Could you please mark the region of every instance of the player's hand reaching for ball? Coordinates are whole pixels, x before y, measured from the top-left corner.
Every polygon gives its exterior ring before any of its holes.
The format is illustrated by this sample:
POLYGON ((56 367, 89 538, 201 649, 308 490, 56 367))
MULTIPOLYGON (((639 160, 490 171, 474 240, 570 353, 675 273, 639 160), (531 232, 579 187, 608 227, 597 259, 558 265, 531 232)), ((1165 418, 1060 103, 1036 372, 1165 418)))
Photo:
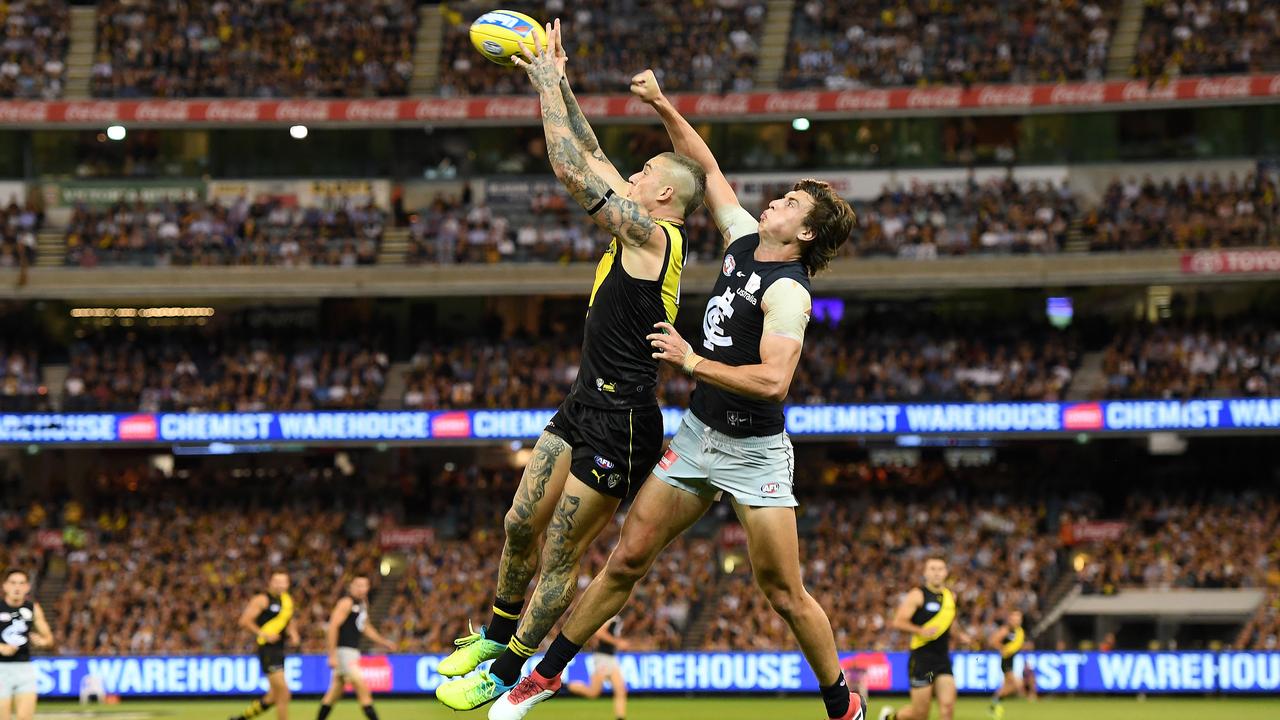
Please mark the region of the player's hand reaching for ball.
POLYGON ((670 363, 691 375, 694 367, 704 359, 696 354, 691 346, 676 330, 669 322, 659 322, 654 326, 658 331, 647 336, 655 351, 652 356, 657 359, 670 363))
POLYGON ((630 86, 631 92, 642 101, 648 104, 655 102, 663 96, 654 73, 651 69, 646 69, 632 78, 630 86))
POLYGON ((511 59, 515 65, 524 69, 528 74, 533 85, 540 92, 558 88, 566 60, 562 62, 557 59, 555 48, 559 43, 558 23, 554 26, 549 22, 546 27, 547 44, 544 48, 536 33, 533 37, 533 47, 526 46, 523 42, 519 43, 522 55, 513 55, 511 59))

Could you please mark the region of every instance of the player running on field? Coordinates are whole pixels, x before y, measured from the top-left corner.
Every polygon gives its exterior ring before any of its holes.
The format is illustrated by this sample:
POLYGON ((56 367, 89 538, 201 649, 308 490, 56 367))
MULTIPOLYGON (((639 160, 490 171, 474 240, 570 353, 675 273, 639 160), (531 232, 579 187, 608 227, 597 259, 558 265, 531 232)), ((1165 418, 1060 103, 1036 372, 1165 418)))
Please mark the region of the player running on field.
MULTIPOLYGON (((924 569, 924 584, 910 590, 898 608, 891 624, 892 628, 911 634, 908 673, 910 688, 910 705, 896 711, 888 707, 882 710, 879 720, 928 720, 931 700, 936 697, 941 720, 952 720, 957 694, 950 654, 950 639, 957 613, 954 593, 944 585, 948 576, 947 563, 942 557, 926 558, 924 569)), ((965 645, 971 641, 968 634, 956 626, 954 633, 965 645)))
POLYGON ((254 635, 262 673, 267 677, 269 690, 265 695, 251 702, 241 714, 231 720, 249 720, 275 707, 279 720, 288 720, 288 710, 291 694, 285 675, 285 634, 295 647, 300 643, 298 632, 291 624, 294 612, 294 601, 289 592, 290 580, 288 573, 282 570, 271 573, 266 593, 255 594, 245 608, 239 620, 239 625, 254 635))
POLYGON ((555 173, 572 196, 613 239, 597 267, 586 318, 581 366, 571 391, 538 440, 504 524, 505 538, 490 623, 455 642, 458 647, 437 669, 444 676, 466 675, 486 660, 497 659, 488 670, 440 685, 435 694, 446 706, 466 711, 490 702, 514 685, 525 663, 570 604, 575 594, 580 557, 614 514, 622 499, 633 493, 662 452, 663 423, 656 396, 658 362, 645 339, 656 323, 673 321, 678 308, 680 278, 688 250, 683 219, 701 204, 706 175, 695 161, 674 153, 663 153, 645 163, 643 169, 624 180, 605 157, 564 76, 565 57, 558 24, 548 28, 548 48, 530 48, 528 58, 519 60, 538 92, 550 161, 555 173), (524 615, 525 593, 539 563, 538 539, 545 531, 538 582, 524 615))
POLYGON ((991 715, 999 720, 1004 717, 1005 710, 1001 702, 1007 696, 1016 694, 1021 697, 1027 697, 1027 691, 1023 684, 1022 677, 1014 671, 1015 659, 1025 646, 1026 636, 1023 626, 1023 615, 1021 611, 1014 610, 1009 613, 1007 620, 991 634, 987 641, 989 646, 1001 654, 1002 685, 992 697, 991 715))
POLYGON ((360 651, 359 646, 362 638, 366 637, 390 651, 395 651, 395 644, 380 635, 368 617, 370 581, 366 575, 356 575, 349 584, 347 594, 338 600, 331 614, 326 634, 329 666, 333 671, 330 685, 322 699, 316 720, 326 720, 334 704, 343 697, 345 683, 351 683, 363 713, 368 720, 379 720, 373 705, 372 695, 359 670, 360 651))
POLYGON ((755 578, 774 609, 788 624, 820 682, 827 717, 858 720, 865 715, 865 701, 848 689, 828 617, 806 590, 801 577, 793 486, 794 457, 784 429, 783 404, 800 356, 811 307, 809 279, 826 266, 853 231, 856 219, 850 206, 821 181, 801 180, 784 197, 773 200, 757 220, 744 210, 705 143, 660 92, 652 71, 635 77, 631 91, 657 110, 677 151, 696 159, 707 171, 706 203, 728 244, 696 346, 684 340, 669 323, 659 323, 650 337, 656 356, 697 378, 690 409, 670 446, 635 499, 606 567, 593 581, 534 672, 491 708, 490 720, 522 719, 533 705, 553 696, 560 686, 560 673, 596 630, 623 608, 633 589, 668 543, 696 522, 723 493, 728 493, 748 537, 748 551, 755 578))
POLYGON ((47 648, 53 645, 52 633, 40 605, 30 598, 30 576, 23 570, 14 569, 6 571, 3 582, 3 599, 0 603, 0 718, 8 719, 12 710, 17 720, 30 720, 34 717, 38 696, 37 671, 31 657, 31 647, 47 648))

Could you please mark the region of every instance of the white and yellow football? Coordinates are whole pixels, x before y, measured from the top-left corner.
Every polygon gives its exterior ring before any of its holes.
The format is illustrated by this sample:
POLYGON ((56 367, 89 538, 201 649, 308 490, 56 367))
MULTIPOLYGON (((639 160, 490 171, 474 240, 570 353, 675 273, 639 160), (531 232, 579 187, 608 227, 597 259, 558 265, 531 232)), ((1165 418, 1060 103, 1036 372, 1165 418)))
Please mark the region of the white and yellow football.
POLYGON ((514 65, 511 56, 520 54, 519 43, 523 42, 532 52, 536 47, 535 42, 545 48, 547 41, 546 33, 542 24, 525 14, 506 10, 495 10, 483 14, 473 22, 470 28, 470 38, 473 45, 484 57, 497 64, 510 67, 514 65))

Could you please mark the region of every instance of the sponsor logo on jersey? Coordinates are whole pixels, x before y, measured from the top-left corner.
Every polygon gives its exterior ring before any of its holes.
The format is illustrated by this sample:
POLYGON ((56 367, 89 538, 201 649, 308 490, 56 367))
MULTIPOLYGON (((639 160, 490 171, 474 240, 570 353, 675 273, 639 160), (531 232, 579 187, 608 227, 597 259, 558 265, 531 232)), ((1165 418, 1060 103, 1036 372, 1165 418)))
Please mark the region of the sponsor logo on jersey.
POLYGON ((724 259, 723 266, 723 273, 726 277, 731 276, 736 266, 736 261, 733 255, 729 255, 727 254, 724 259))
POLYGON ((941 607, 940 603, 936 602, 930 602, 925 605, 925 609, 931 612, 935 612, 940 611, 941 607))
POLYGON ((667 471, 679 458, 678 454, 673 449, 669 448, 667 450, 660 460, 658 466, 667 471))

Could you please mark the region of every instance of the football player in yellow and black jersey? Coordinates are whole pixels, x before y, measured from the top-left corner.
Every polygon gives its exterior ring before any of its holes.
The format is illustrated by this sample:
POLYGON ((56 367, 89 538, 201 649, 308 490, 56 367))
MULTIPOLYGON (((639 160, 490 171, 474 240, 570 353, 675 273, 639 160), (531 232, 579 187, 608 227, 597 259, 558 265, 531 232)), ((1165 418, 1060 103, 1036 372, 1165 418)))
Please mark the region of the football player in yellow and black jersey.
POLYGON ((1021 611, 1015 610, 1010 612, 1006 621, 992 633, 988 640, 989 646, 1000 653, 1003 678, 1002 685, 992 698, 991 713, 997 718, 1004 717, 1004 709, 1000 702, 1004 697, 1014 694, 1025 697, 1026 693, 1021 677, 1014 671, 1014 660, 1025 644, 1026 638, 1023 622, 1023 615, 1021 611))
POLYGON ((284 674, 286 634, 295 647, 300 642, 297 630, 291 624, 295 609, 294 601, 289 592, 290 580, 288 573, 282 570, 271 573, 266 592, 254 595, 246 606, 239 620, 239 625, 254 635, 256 650, 263 674, 267 677, 269 689, 266 694, 250 703, 243 713, 231 720, 248 720, 261 714, 275 706, 279 720, 288 720, 288 706, 291 695, 284 674))
POLYGON ((491 669, 440 685, 435 694, 448 707, 465 711, 490 702, 514 686, 523 666, 574 599, 580 557, 616 511, 621 501, 636 491, 662 453, 663 421, 656 395, 658 364, 647 339, 656 323, 673 321, 679 305, 681 276, 688 250, 683 220, 702 203, 706 175, 698 162, 674 153, 663 153, 645 162, 641 170, 624 179, 604 155, 563 74, 566 61, 558 26, 548 26, 548 48, 530 48, 520 62, 538 92, 550 163, 558 179, 599 226, 614 236, 597 268, 586 316, 580 369, 571 391, 538 440, 505 522, 505 540, 490 624, 455 641, 459 648, 437 667, 442 676, 464 676, 486 660, 496 658, 491 669), (528 586, 542 555, 537 585, 526 611, 521 615, 528 586), (546 531, 541 549, 537 539, 546 531))
POLYGON ((941 720, 952 720, 957 696, 950 655, 950 638, 953 633, 964 643, 971 642, 968 634, 953 626, 957 613, 954 593, 945 586, 948 570, 946 561, 938 556, 926 559, 924 570, 924 584, 909 591, 897 611, 890 626, 911 635, 908 674, 910 686, 910 705, 897 711, 887 707, 880 714, 881 720, 928 720, 931 701, 936 697, 941 720))

